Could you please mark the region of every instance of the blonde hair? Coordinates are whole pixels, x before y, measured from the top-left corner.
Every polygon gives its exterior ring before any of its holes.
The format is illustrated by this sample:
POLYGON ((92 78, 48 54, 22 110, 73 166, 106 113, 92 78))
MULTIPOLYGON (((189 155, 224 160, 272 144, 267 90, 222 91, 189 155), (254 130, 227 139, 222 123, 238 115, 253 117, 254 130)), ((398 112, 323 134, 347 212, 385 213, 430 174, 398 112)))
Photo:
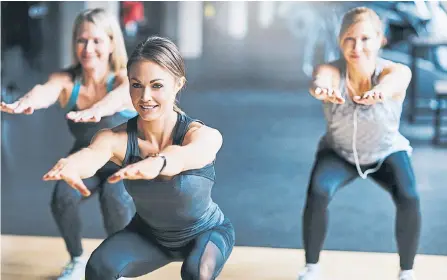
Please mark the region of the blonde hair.
POLYGON ((350 10, 345 14, 343 18, 339 35, 339 41, 341 41, 344 35, 349 29, 352 26, 360 22, 365 21, 370 21, 377 30, 378 34, 383 38, 382 46, 386 43, 386 39, 384 35, 383 24, 380 18, 377 13, 373 10, 369 8, 365 7, 357 7, 350 10))
POLYGON ((72 48, 73 62, 75 66, 79 66, 80 63, 77 57, 75 47, 79 29, 82 23, 86 22, 90 22, 103 29, 109 37, 113 46, 113 50, 110 56, 109 61, 110 67, 113 72, 116 73, 126 68, 127 58, 127 54, 123 36, 120 26, 117 20, 103 9, 99 8, 88 9, 80 13, 76 18, 73 26, 72 43, 72 48))

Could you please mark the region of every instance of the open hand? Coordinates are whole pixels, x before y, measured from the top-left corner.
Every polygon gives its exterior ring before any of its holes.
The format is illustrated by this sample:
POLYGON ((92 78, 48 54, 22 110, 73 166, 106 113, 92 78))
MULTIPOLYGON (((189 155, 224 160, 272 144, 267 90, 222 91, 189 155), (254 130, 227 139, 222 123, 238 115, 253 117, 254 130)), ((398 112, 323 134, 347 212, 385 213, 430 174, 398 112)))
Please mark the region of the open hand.
POLYGON ((150 157, 145 159, 134 164, 129 165, 121 169, 113 175, 109 177, 108 181, 111 183, 115 183, 119 181, 124 179, 135 180, 151 180, 157 177, 159 174, 163 164, 163 159, 160 157, 150 157))
POLYGON ((326 102, 330 102, 336 104, 342 104, 346 101, 345 100, 341 95, 340 91, 336 89, 317 87, 316 86, 313 90, 313 95, 316 99, 321 100, 326 102))
POLYGON ((34 109, 31 105, 27 100, 28 99, 20 99, 14 103, 8 104, 4 102, 1 102, 1 111, 6 112, 12 114, 24 114, 28 115, 33 114, 34 110, 34 109))
POLYGON ((75 122, 91 122, 96 123, 100 121, 102 117, 101 114, 100 110, 96 108, 90 108, 85 110, 77 111, 72 111, 67 114, 66 117, 71 120, 75 122))
POLYGON ((365 92, 362 96, 354 96, 353 99, 356 103, 364 105, 373 105, 380 102, 383 102, 384 98, 384 96, 382 92, 381 92, 373 90, 365 92))
POLYGON ((83 182, 81 178, 75 170, 69 163, 67 159, 60 159, 56 164, 50 171, 43 176, 43 180, 46 181, 63 180, 67 182, 71 187, 77 190, 84 196, 88 196, 91 194, 90 192, 83 182))

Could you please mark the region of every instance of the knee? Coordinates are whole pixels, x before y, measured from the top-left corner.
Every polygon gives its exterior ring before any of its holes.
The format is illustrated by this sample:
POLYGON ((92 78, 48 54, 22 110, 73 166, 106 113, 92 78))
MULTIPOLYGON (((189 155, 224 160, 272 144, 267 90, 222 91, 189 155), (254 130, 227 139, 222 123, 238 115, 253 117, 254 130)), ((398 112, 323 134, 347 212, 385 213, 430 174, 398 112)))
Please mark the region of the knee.
POLYGON ((329 182, 325 182, 320 180, 321 181, 312 181, 309 187, 307 195, 307 200, 308 198, 309 202, 315 203, 321 205, 328 205, 333 195, 330 191, 331 189, 335 189, 336 188, 332 188, 329 182))
POLYGON ((399 206, 403 206, 408 207, 415 208, 419 209, 420 205, 420 198, 418 194, 419 193, 414 192, 410 193, 405 192, 407 193, 400 193, 397 198, 397 203, 399 206))
POLYGON ((415 183, 413 182, 410 184, 405 185, 407 186, 402 186, 398 187, 398 190, 395 196, 396 203, 400 206, 419 208, 420 201, 420 197, 416 189, 415 183))
POLYGON ((118 267, 116 267, 110 262, 106 256, 95 250, 91 256, 86 266, 85 275, 85 280, 99 280, 118 279, 120 271, 118 267))
POLYGON ((212 280, 214 275, 215 269, 215 265, 212 263, 203 262, 199 265, 200 264, 189 263, 184 266, 181 272, 182 279, 185 280, 212 280))
POLYGON ((78 194, 68 186, 64 184, 57 184, 54 189, 50 205, 53 213, 56 213, 76 206, 80 200, 81 199, 80 194, 78 194))

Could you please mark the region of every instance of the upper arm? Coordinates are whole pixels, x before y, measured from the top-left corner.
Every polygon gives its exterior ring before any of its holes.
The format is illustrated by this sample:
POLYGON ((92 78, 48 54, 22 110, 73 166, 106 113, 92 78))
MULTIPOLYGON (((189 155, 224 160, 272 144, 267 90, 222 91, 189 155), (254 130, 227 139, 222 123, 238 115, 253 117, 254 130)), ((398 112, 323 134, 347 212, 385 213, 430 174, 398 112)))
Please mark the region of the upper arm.
POLYGON ((116 164, 117 154, 117 141, 119 137, 117 134, 110 129, 103 129, 96 133, 92 139, 90 144, 88 147, 92 153, 92 161, 98 161, 101 166, 110 160, 114 161, 116 164))
POLYGON ((189 129, 184 139, 183 144, 184 147, 191 148, 196 155, 201 156, 207 159, 208 163, 214 160, 223 143, 223 138, 221 133, 216 129, 212 128, 200 123, 195 122, 191 124, 189 129))
POLYGON ((340 84, 340 80, 341 76, 340 71, 335 65, 331 64, 323 64, 316 67, 313 73, 313 86, 325 87, 338 88, 340 84))
POLYGON ((36 85, 31 92, 33 96, 36 95, 36 97, 47 99, 55 102, 59 99, 63 98, 63 94, 67 85, 71 80, 70 74, 61 72, 57 72, 51 74, 48 79, 45 83, 36 85))
POLYGON ((48 79, 47 82, 42 85, 41 85, 45 90, 45 91, 53 94, 59 96, 64 90, 67 84, 67 83, 71 82, 71 76, 67 73, 60 72, 56 72, 51 74, 48 79))
POLYGON ((127 75, 127 72, 125 68, 117 73, 115 77, 114 88, 121 87, 121 86, 125 86, 127 87, 129 83, 127 75))
POLYGON ((411 69, 407 66, 403 64, 390 61, 386 61, 386 63, 380 75, 378 80, 380 86, 380 83, 385 83, 384 86, 388 86, 393 89, 394 92, 391 93, 394 98, 399 98, 404 97, 407 89, 411 81, 412 75, 411 69), (397 83, 393 85, 389 85, 389 83, 397 83))
POLYGON ((391 74, 399 76, 398 82, 400 83, 404 83, 404 87, 408 87, 410 80, 411 82, 412 74, 411 69, 407 66, 403 64, 390 61, 387 61, 387 62, 382 72, 379 77, 379 82, 383 80, 383 78, 384 78, 391 74))

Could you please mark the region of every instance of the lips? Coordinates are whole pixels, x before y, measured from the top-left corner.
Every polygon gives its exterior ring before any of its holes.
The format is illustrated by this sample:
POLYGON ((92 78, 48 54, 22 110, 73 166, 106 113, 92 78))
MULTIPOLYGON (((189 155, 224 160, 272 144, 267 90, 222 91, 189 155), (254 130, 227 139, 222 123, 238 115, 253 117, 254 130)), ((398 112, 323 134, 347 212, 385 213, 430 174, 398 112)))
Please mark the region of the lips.
POLYGON ((140 110, 146 111, 150 111, 154 110, 160 106, 156 105, 145 105, 141 104, 138 106, 142 109, 140 110))

